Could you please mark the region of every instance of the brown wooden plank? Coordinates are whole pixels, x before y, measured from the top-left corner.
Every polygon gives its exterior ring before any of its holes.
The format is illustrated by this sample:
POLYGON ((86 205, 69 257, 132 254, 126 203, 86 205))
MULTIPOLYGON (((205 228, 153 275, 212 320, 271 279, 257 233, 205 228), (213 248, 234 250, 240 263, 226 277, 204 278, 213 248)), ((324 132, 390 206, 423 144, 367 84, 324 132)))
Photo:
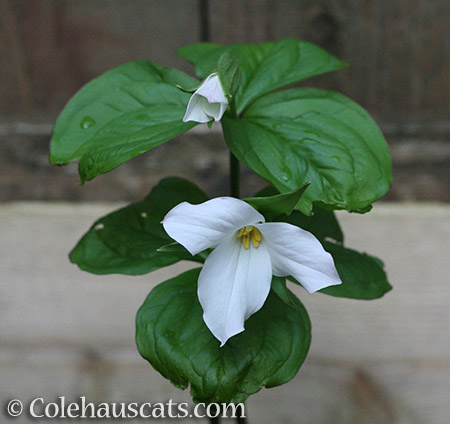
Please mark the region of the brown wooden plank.
POLYGON ((38 112, 59 111, 74 92, 92 78, 113 67, 130 60, 151 60, 165 65, 188 69, 189 65, 176 55, 175 50, 181 45, 199 41, 198 0, 184 0, 182 9, 178 0, 125 0, 118 2, 103 0, 94 1, 84 0, 2 0, 0 12, 0 67, 1 71, 0 90, 0 112, 8 114, 38 112))
POLYGON ((336 89, 343 92, 382 118, 393 122, 399 118, 415 121, 442 118, 448 118, 450 93, 449 81, 450 53, 448 46, 448 24, 450 16, 450 3, 446 0, 402 0, 398 1, 382 0, 344 1, 282 0, 211 0, 210 14, 211 18, 211 40, 218 42, 254 42, 291 37, 315 42, 350 63, 351 67, 332 76, 315 80, 315 85, 336 89))

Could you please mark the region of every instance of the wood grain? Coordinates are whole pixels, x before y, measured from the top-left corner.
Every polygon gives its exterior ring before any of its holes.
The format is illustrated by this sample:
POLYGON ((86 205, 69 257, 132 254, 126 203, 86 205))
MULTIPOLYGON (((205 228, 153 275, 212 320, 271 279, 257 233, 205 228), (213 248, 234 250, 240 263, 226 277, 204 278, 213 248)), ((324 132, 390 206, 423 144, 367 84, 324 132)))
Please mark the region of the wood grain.
POLYGON ((92 1, 86 0, 2 0, 0 19, 0 66, 2 73, 0 84, 0 111, 10 114, 39 113, 52 113, 53 117, 83 84, 109 69, 125 62, 135 60, 151 60, 164 65, 187 69, 188 65, 176 55, 176 49, 182 45, 199 41, 200 33, 197 0, 184 0, 182 9, 177 0, 127 0, 116 2, 105 0, 92 1))
MULTIPOLYGON (((380 203, 367 215, 340 213, 339 217, 345 231, 347 245, 383 257, 394 290, 381 299, 367 302, 334 298, 319 294, 309 295, 301 288, 291 286, 305 304, 312 320, 313 340, 307 361, 293 381, 276 389, 264 390, 250 399, 248 406, 249 422, 260 423, 353 424, 447 424, 450 411, 448 400, 450 389, 450 313, 449 270, 450 206, 408 204, 400 205, 380 203)), ((178 401, 189 401, 189 393, 176 390, 139 357, 134 342, 134 322, 135 312, 153 286, 193 264, 185 263, 139 277, 114 275, 94 276, 81 271, 69 263, 66 254, 96 218, 116 208, 119 204, 44 204, 27 202, 0 205, 0 273, 2 280, 0 287, 0 402, 13 398, 28 400, 38 396, 53 400, 62 395, 76 400, 76 396, 85 395, 94 402, 163 402, 171 398, 178 401)))
POLYGON ((190 68, 174 52, 179 46, 195 42, 206 36, 216 42, 254 42, 292 37, 315 42, 352 65, 349 69, 314 79, 312 85, 341 91, 367 108, 381 120, 394 124, 400 121, 426 127, 440 120, 448 121, 450 98, 450 51, 447 37, 450 8, 448 0, 365 0, 361 1, 349 0, 336 1, 328 0, 185 0, 181 3, 176 0, 125 0, 120 2, 77 0, 2 0, 1 5, 0 24, 0 66, 2 70, 0 85, 0 111, 10 114, 57 113, 74 92, 95 76, 114 66, 130 60, 147 59, 186 70, 190 68), (206 4, 209 17, 201 26, 200 6, 206 4))
POLYGON ((292 37, 314 42, 351 64, 350 68, 334 75, 317 79, 316 85, 341 91, 383 119, 392 121, 398 118, 414 121, 426 121, 431 119, 448 118, 450 94, 450 52, 448 41, 448 23, 450 16, 450 6, 447 0, 402 0, 398 1, 380 0, 375 1, 369 0, 318 1, 306 0, 211 0, 211 39, 216 42, 257 42, 292 37))

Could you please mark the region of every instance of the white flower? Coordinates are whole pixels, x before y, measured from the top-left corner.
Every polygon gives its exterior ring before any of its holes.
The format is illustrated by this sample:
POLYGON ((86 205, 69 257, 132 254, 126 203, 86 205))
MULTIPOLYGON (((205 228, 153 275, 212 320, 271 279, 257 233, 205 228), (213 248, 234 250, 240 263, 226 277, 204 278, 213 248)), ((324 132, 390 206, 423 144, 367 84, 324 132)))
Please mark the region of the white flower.
POLYGON ((185 115, 183 119, 184 122, 191 121, 195 121, 201 123, 206 123, 212 120, 219 121, 222 117, 228 105, 228 101, 222 88, 219 77, 215 72, 207 77, 196 91, 192 95, 189 101, 185 115))
POLYGON ((241 200, 229 197, 221 197, 196 205, 184 202, 173 208, 165 217, 162 223, 167 233, 194 255, 208 248, 215 248, 207 258, 199 276, 198 285, 198 296, 204 312, 203 318, 207 326, 223 346, 230 337, 244 331, 244 321, 263 306, 270 290, 272 275, 281 276, 292 276, 302 284, 310 294, 327 286, 341 284, 332 256, 325 251, 319 241, 310 233, 288 223, 276 222, 265 223, 264 217, 249 204, 241 200))

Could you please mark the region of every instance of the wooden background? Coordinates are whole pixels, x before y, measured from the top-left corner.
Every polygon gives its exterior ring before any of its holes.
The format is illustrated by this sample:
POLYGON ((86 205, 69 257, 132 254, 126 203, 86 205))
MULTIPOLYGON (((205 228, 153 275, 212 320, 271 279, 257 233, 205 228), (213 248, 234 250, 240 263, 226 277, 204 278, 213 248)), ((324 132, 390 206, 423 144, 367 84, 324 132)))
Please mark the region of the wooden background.
POLYGON ((445 0, 342 0, 338 1, 324 0, 125 0, 118 2, 103 0, 3 0, 1 8, 1 57, 2 81, 0 87, 0 110, 2 114, 20 114, 33 112, 51 114, 59 111, 70 96, 86 82, 104 71, 129 60, 146 59, 187 70, 191 70, 175 53, 176 48, 206 38, 215 42, 255 42, 293 37, 314 42, 351 64, 350 68, 318 80, 316 84, 342 91, 384 120, 397 125, 401 122, 424 126, 449 117, 449 41, 448 34, 449 2, 445 0), (206 28, 202 27, 202 6, 208 4, 206 28))
MULTIPOLYGON (((167 157, 168 149, 172 155, 171 173, 188 174, 213 194, 223 193, 227 188, 219 181, 226 180, 226 151, 218 132, 208 133, 214 147, 208 151, 200 133, 190 145, 199 163, 185 163, 180 149, 172 149, 167 144, 84 187, 76 187, 76 168, 52 169, 48 164, 48 143, 53 123, 66 102, 84 83, 107 70, 126 61, 144 59, 179 68, 192 73, 192 68, 174 53, 177 47, 202 40, 218 42, 254 42, 292 37, 313 41, 352 65, 347 69, 311 80, 308 84, 340 91, 367 108, 381 126, 389 142, 394 161, 395 181, 388 200, 450 200, 449 88, 450 62, 449 34, 450 4, 447 0, 132 0, 1 0, 0 8, 0 199, 132 200, 142 197, 165 172, 152 168, 158 156, 167 157)), ((255 178, 247 171, 251 188, 255 178)))
MULTIPOLYGON (((340 299, 320 294, 308 295, 300 286, 288 285, 305 304, 312 322, 312 344, 307 360, 296 377, 286 385, 260 392, 248 400, 249 424, 448 424, 450 413, 449 395, 450 391, 450 291, 448 287, 450 268, 448 257, 450 234, 450 207, 443 205, 392 204, 380 203, 367 215, 338 213, 348 246, 383 258, 393 289, 382 298, 372 301, 340 299)), ((52 401, 63 395, 72 402, 84 394, 91 402, 165 402, 169 399, 190 402, 189 393, 175 388, 138 355, 134 340, 134 323, 135 313, 153 286, 195 265, 187 262, 140 276, 109 275, 97 276, 83 272, 67 260, 67 253, 95 219, 117 208, 118 204, 68 203, 16 202, 0 205, 0 406, 6 404, 6 400, 17 398, 26 403, 37 396, 52 401)), ((32 422, 24 417, 10 422, 23 424, 32 422)), ((187 424, 198 422, 194 420, 181 420, 187 424)), ((116 420, 101 421, 113 424, 116 420)))

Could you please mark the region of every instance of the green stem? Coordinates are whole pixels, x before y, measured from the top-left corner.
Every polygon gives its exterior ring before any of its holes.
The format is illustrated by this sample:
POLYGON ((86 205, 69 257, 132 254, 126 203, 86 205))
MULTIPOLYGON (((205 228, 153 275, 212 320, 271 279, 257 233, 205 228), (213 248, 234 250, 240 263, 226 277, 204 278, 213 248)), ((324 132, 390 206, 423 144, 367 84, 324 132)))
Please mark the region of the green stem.
POLYGON ((233 197, 240 198, 240 164, 238 160, 231 151, 230 153, 230 195, 233 197))
POLYGON ((210 417, 209 420, 210 424, 216 424, 220 423, 220 419, 219 417, 215 417, 215 418, 210 417))
POLYGON ((240 416, 236 417, 236 420, 238 424, 247 424, 247 419, 244 417, 238 417, 240 416))

